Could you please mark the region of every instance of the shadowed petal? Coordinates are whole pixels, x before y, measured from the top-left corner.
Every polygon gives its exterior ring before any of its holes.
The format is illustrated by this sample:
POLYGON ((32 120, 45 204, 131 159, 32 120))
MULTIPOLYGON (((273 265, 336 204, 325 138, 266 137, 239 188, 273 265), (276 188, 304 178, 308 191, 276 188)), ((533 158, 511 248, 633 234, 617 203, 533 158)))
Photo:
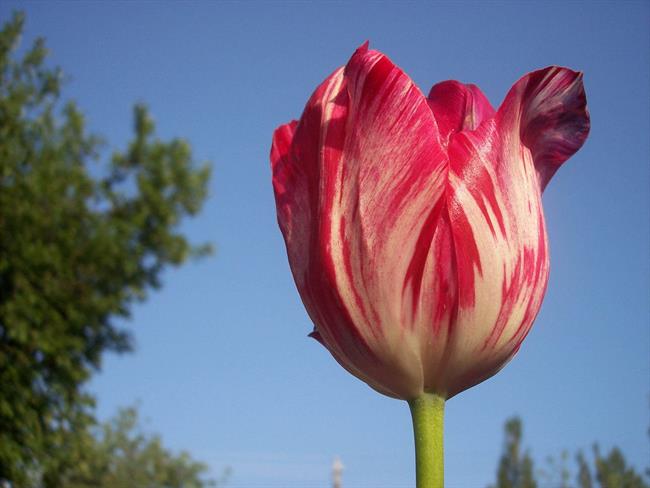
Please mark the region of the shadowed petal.
MULTIPOLYGON (((353 350, 364 370, 370 368, 375 359, 351 318, 335 287, 335 272, 330 254, 322 245, 331 225, 332 216, 328 212, 327 198, 331 192, 332 168, 338 167, 341 150, 344 141, 343 132, 347 107, 343 69, 339 68, 316 89, 308 102, 299 123, 292 122, 276 129, 271 154, 274 188, 278 219, 285 241, 290 265, 299 292, 309 314, 317 328, 315 332, 322 343, 324 334, 333 344, 343 343, 353 350), (317 329, 323 324, 327 324, 322 331, 317 329)), ((366 376, 351 366, 346 366, 364 380, 366 376)))

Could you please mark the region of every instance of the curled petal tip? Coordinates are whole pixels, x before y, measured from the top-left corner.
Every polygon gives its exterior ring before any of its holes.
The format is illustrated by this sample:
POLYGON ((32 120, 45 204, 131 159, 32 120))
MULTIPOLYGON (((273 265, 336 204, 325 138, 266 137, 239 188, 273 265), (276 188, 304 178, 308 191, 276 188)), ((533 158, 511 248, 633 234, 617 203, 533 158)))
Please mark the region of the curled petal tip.
POLYGON ((559 66, 552 66, 528 74, 515 85, 524 87, 519 104, 525 115, 521 127, 522 140, 532 153, 539 178, 542 191, 560 166, 582 146, 590 130, 590 119, 583 82, 583 73, 559 66))

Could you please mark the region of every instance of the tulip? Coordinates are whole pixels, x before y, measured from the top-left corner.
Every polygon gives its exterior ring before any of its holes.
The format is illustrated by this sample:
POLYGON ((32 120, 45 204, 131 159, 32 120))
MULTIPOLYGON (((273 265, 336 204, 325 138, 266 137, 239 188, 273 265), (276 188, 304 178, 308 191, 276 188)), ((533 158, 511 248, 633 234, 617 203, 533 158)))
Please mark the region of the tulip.
POLYGON ((495 374, 514 356, 529 331, 540 308, 548 280, 549 256, 541 193, 561 164, 581 147, 590 129, 581 73, 554 66, 529 73, 515 83, 496 112, 478 87, 448 80, 435 85, 426 98, 409 77, 380 52, 368 49, 367 43, 355 52, 347 64, 333 72, 312 94, 299 121, 280 126, 274 133, 271 158, 277 214, 296 286, 315 328, 311 336, 321 342, 344 368, 382 394, 409 401, 415 428, 418 487, 442 486, 442 419, 445 400, 495 374))

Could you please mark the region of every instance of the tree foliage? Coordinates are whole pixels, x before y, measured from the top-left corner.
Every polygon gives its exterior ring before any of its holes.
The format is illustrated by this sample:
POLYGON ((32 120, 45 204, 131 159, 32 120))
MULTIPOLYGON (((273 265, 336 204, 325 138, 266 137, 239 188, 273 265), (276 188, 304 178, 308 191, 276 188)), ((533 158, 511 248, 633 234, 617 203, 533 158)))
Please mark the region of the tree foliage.
POLYGON ((580 488, 589 488, 597 486, 601 488, 617 487, 626 488, 650 488, 650 487, 636 471, 630 466, 628 466, 622 452, 616 447, 612 448, 606 456, 602 456, 598 444, 593 446, 594 462, 594 479, 598 484, 593 486, 588 475, 583 476, 585 480, 590 480, 577 486, 580 488))
POLYGON ((217 482, 204 476, 207 468, 204 464, 194 461, 186 451, 176 455, 163 446, 159 436, 146 433, 141 429, 136 408, 126 408, 119 411, 115 417, 97 428, 84 433, 83 442, 83 449, 74 465, 68 466, 59 476, 59 483, 67 488, 104 488, 127 487, 167 488, 198 488, 217 487, 217 482))
POLYGON ((534 463, 528 452, 523 450, 521 443, 523 434, 522 429, 522 424, 519 418, 512 418, 506 422, 504 430, 504 440, 503 453, 500 460, 497 472, 497 482, 494 488, 537 488, 537 483, 534 476, 534 463))
POLYGON ((505 438, 503 452, 497 470, 497 483, 490 488, 516 488, 520 487, 561 488, 650 488, 649 484, 632 467, 628 465, 622 452, 616 447, 612 448, 607 455, 603 456, 597 443, 592 447, 593 459, 589 459, 582 451, 578 451, 575 457, 576 463, 575 484, 571 483, 571 474, 566 462, 569 457, 566 451, 561 454, 559 464, 550 457, 549 462, 550 470, 540 470, 536 476, 532 460, 527 451, 522 457, 522 423, 519 418, 515 417, 508 420, 505 425, 504 432, 505 438), (538 478, 546 480, 538 482, 538 478))
POLYGON ((116 319, 128 317, 132 303, 145 299, 149 290, 160 286, 161 271, 169 265, 181 265, 189 256, 205 254, 209 247, 192 245, 177 228, 184 217, 198 213, 205 198, 210 171, 208 165, 195 165, 189 145, 181 140, 162 141, 156 138, 153 122, 144 106, 134 107, 133 139, 124 151, 115 153, 106 164, 100 164, 101 140, 86 131, 83 115, 74 103, 61 103, 61 71, 46 64, 47 49, 40 38, 21 57, 16 53, 25 18, 18 13, 0 30, 0 386, 0 480, 11 480, 16 487, 28 483, 27 473, 42 472, 44 480, 52 479, 48 486, 57 486, 56 474, 64 464, 76 462, 68 454, 74 451, 75 433, 83 432, 91 422, 92 398, 83 391, 83 384, 100 364, 103 352, 130 350, 129 334, 116 325, 116 319))

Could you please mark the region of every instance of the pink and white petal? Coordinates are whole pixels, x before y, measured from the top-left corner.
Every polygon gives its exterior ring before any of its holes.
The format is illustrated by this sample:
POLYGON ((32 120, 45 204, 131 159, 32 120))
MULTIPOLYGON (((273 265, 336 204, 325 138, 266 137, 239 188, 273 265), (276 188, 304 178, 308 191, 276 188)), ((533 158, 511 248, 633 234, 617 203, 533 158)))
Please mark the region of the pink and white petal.
POLYGON ((557 168, 581 146, 589 130, 589 121, 580 74, 561 68, 548 68, 527 75, 514 85, 494 118, 483 123, 478 129, 455 134, 449 145, 450 168, 448 203, 456 253, 459 296, 458 314, 450 340, 450 357, 448 363, 450 396, 470 387, 495 373, 515 354, 537 315, 546 289, 549 265, 547 238, 540 194, 557 168))
POLYGON ((496 119, 484 122, 476 131, 455 134, 449 146, 450 165, 448 199, 449 213, 454 241, 458 282, 458 311, 450 339, 450 357, 447 364, 448 394, 452 396, 484 379, 482 373, 488 370, 496 372, 514 353, 528 331, 540 307, 548 276, 548 254, 540 192, 530 152, 501 134, 496 119))
POLYGON ((321 245, 323 232, 327 233, 331 216, 322 205, 327 197, 327 187, 331 185, 330 169, 339 165, 338 158, 343 141, 343 133, 347 103, 340 103, 346 96, 342 67, 324 81, 316 90, 308 102, 299 123, 291 123, 276 129, 271 153, 273 180, 278 219, 285 240, 290 266, 297 286, 308 313, 316 326, 318 336, 330 350, 345 347, 360 366, 344 365, 347 369, 356 371, 356 375, 367 381, 362 372, 374 368, 377 362, 351 318, 335 288, 336 277, 328 250, 321 245))
POLYGON ((342 290, 355 323, 363 324, 364 338, 385 364, 385 372, 397 372, 388 384, 402 398, 411 398, 422 392, 423 382, 421 347, 423 333, 430 341, 434 331, 435 297, 428 293, 435 265, 432 259, 434 235, 441 214, 447 171, 447 158, 439 141, 437 125, 425 98, 409 77, 381 53, 361 48, 352 57, 345 70, 349 99, 348 128, 341 158, 342 164, 333 213, 339 216, 340 227, 333 229, 331 247, 337 269, 342 271, 337 277, 337 289, 342 290))
MULTIPOLYGON (((364 46, 355 52, 344 71, 336 71, 312 96, 294 133, 289 154, 274 172, 278 210, 296 283, 321 340, 344 367, 376 389, 398 398, 412 398, 423 391, 420 335, 425 333, 429 344, 434 333, 435 298, 424 292, 435 275, 432 245, 441 211, 447 172, 447 159, 439 141, 436 123, 423 95, 410 79, 385 56, 364 46), (301 180, 292 182, 290 197, 284 195, 283 181, 290 176, 301 180), (285 166, 291 167, 286 176, 278 170, 285 166), (290 209, 280 211, 283 204, 290 209)), ((436 312, 448 320, 449 313, 436 312)))
POLYGON ((441 215, 437 223, 424 275, 423 288, 427 290, 427 294, 422 294, 424 303, 420 304, 421 316, 419 327, 422 364, 424 375, 424 391, 445 396, 448 390, 446 378, 447 372, 446 366, 450 358, 451 349, 449 345, 457 318, 458 308, 458 284, 455 247, 446 198, 441 204, 441 215), (431 315, 427 315, 424 311, 431 311, 431 315))
POLYGON ((464 84, 454 80, 449 80, 438 83, 432 87, 428 97, 428 102, 436 120, 440 131, 441 139, 446 147, 450 138, 454 133, 466 130, 475 130, 483 121, 493 117, 495 111, 487 98, 475 84, 464 84))
POLYGON ((525 75, 512 87, 498 111, 500 125, 504 131, 510 130, 531 152, 537 173, 542 192, 551 178, 560 166, 582 146, 588 135, 590 128, 590 120, 583 83, 582 73, 556 66, 552 66, 525 75))

